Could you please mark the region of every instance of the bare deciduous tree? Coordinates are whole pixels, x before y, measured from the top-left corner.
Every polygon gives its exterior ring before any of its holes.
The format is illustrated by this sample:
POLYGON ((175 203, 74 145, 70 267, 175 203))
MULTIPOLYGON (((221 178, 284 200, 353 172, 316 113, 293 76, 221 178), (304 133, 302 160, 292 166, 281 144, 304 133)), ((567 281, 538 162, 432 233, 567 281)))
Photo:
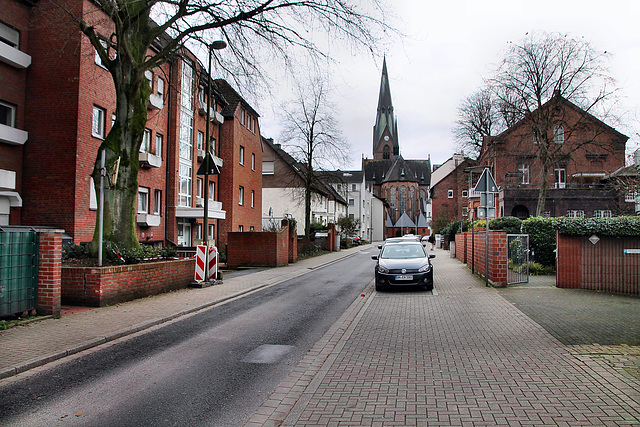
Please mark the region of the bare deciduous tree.
MULTIPOLYGON (((570 158, 573 151, 594 143, 598 134, 604 131, 604 126, 593 130, 590 138, 573 139, 571 145, 554 143, 554 127, 559 120, 557 107, 562 98, 569 101, 588 113, 605 120, 607 103, 611 101, 615 92, 605 64, 607 53, 596 51, 587 41, 555 33, 527 34, 522 42, 510 44, 495 76, 489 80, 496 103, 503 118, 512 123, 518 120, 525 120, 531 127, 523 141, 528 147, 534 146, 533 150, 542 167, 540 181, 537 209, 536 215, 543 215, 547 193, 549 171, 557 158, 570 158), (532 143, 532 132, 536 142, 532 143)), ((571 132, 584 131, 585 117, 564 132, 564 140, 571 140, 571 132)))
POLYGON ((322 76, 317 76, 308 81, 297 83, 295 99, 283 106, 284 126, 281 138, 290 153, 303 167, 301 172, 304 177, 305 237, 309 239, 311 219, 311 203, 314 187, 324 186, 319 181, 322 175, 321 171, 326 168, 339 166, 346 163, 350 154, 350 146, 343 138, 336 119, 337 115, 336 110, 329 98, 328 79, 322 76))
POLYGON ((484 138, 494 135, 496 132, 500 132, 504 127, 496 101, 489 88, 483 88, 464 99, 458 108, 456 125, 453 131, 457 142, 458 149, 466 155, 475 159, 479 155, 484 138))
MULTIPOLYGON (((350 0, 230 0, 221 2, 212 0, 95 0, 87 5, 96 9, 80 11, 76 0, 44 0, 39 7, 61 7, 77 27, 91 42, 106 69, 110 72, 115 86, 116 104, 116 120, 100 148, 105 150, 107 165, 112 165, 120 158, 118 181, 105 194, 104 239, 131 247, 138 247, 135 217, 138 186, 138 152, 143 138, 147 115, 147 101, 150 91, 144 73, 166 62, 187 42, 199 41, 208 44, 221 34, 228 42, 227 61, 216 58, 222 68, 232 72, 236 79, 246 75, 254 78, 262 73, 264 60, 281 60, 286 64, 301 51, 325 57, 327 49, 316 43, 314 36, 319 33, 331 32, 333 40, 352 43, 373 52, 378 41, 377 35, 393 29, 384 23, 382 9, 379 0, 370 1, 368 11, 363 11, 358 2, 350 0)), ((100 154, 96 158, 93 175, 96 186, 100 179, 100 154)), ((98 230, 96 226, 93 248, 97 250, 98 230)))

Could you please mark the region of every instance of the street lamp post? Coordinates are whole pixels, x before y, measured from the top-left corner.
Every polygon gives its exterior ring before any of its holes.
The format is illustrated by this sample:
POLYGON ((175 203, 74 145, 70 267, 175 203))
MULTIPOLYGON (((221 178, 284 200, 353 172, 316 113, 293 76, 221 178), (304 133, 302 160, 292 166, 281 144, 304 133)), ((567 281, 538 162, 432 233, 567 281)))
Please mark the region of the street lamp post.
MULTIPOLYGON (((205 154, 204 159, 205 164, 204 183, 204 202, 203 207, 204 211, 203 220, 204 245, 209 249, 208 240, 208 227, 209 205, 209 177, 210 145, 210 115, 212 91, 212 81, 211 77, 212 59, 212 50, 220 50, 226 48, 227 44, 224 40, 217 40, 208 45, 208 90, 206 110, 205 154)), ((208 265, 204 270, 204 281, 208 283, 209 277, 208 265)))

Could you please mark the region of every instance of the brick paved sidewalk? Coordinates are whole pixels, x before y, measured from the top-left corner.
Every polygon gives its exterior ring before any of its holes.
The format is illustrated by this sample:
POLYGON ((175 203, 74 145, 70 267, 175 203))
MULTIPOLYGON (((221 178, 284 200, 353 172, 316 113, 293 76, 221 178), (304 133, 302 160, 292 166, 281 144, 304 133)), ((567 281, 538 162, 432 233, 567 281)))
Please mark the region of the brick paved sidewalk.
POLYGON ((301 261, 285 267, 267 269, 257 272, 224 279, 223 283, 203 289, 186 289, 128 302, 109 307, 97 308, 64 316, 58 319, 50 318, 6 330, 0 332, 0 379, 8 377, 96 346, 200 310, 266 286, 272 285, 307 273, 311 270, 367 249, 373 245, 365 245, 331 253, 301 261))
POLYGON ((543 426, 640 425, 640 381, 625 372, 576 354, 501 296, 498 290, 484 287, 484 282, 471 275, 469 270, 442 250, 435 260, 435 294, 408 292, 376 293, 369 287, 368 297, 357 300, 254 415, 246 425, 345 426, 353 425, 390 426, 496 426, 543 426))

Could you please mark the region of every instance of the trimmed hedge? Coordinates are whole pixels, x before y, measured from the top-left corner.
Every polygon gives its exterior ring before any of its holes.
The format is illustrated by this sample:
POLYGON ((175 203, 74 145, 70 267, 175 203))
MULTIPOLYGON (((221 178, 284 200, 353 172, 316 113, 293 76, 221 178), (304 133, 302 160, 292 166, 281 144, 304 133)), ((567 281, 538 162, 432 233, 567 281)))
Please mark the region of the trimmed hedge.
POLYGON ((529 244, 533 254, 532 259, 546 267, 555 267, 556 231, 554 227, 553 219, 540 217, 532 217, 522 221, 522 234, 529 234, 529 244))
POLYGON ((636 236, 640 236, 640 217, 634 216, 620 216, 622 217, 602 218, 554 218, 554 225, 556 230, 562 234, 573 235, 589 236, 593 234, 597 234, 615 237, 636 236))

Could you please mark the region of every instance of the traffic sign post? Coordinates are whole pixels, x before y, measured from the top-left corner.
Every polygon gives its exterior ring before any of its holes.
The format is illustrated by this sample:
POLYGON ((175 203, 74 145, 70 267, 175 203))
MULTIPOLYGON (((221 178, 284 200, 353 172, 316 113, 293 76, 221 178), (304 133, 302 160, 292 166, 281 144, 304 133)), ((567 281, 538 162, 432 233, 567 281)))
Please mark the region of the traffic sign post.
POLYGON ((489 219, 496 217, 496 210, 494 200, 495 196, 494 195, 499 192, 498 187, 489 169, 490 168, 485 168, 473 191, 480 192, 480 205, 477 209, 477 217, 486 220, 486 232, 485 247, 486 251, 485 258, 485 285, 488 286, 489 264, 488 266, 489 252, 489 219))

